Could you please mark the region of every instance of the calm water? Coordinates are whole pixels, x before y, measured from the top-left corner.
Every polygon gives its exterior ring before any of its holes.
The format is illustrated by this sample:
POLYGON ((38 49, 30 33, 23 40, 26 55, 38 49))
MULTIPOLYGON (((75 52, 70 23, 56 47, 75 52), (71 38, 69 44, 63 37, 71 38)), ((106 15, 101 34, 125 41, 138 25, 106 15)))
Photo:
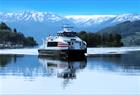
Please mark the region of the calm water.
POLYGON ((15 95, 19 94, 23 94, 27 95, 36 94, 42 95, 43 94, 57 94, 61 95, 63 94, 65 95, 70 94, 68 95, 74 94, 87 95, 91 94, 98 95, 136 95, 140 94, 140 52, 129 52, 129 53, 118 55, 120 54, 114 55, 97 55, 86 57, 86 59, 85 60, 77 61, 63 60, 51 58, 28 55, 0 55, 0 94, 2 95, 7 94, 11 94, 15 95))

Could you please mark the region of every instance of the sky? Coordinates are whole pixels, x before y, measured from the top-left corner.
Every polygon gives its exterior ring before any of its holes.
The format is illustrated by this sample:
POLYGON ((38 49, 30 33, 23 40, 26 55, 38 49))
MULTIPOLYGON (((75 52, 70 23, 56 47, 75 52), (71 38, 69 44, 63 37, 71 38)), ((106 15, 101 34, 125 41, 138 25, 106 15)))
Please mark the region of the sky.
POLYGON ((134 13, 139 14, 140 12, 140 0, 0 0, 0 12, 12 12, 27 11, 31 11, 52 12, 57 14, 66 15, 86 15, 109 14, 119 14, 130 13, 134 13))

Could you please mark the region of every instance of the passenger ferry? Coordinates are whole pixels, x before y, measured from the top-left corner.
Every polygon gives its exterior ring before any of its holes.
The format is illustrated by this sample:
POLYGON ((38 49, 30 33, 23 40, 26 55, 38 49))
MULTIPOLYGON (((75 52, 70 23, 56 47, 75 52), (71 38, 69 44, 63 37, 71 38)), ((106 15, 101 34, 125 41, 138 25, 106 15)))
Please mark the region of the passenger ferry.
POLYGON ((64 25, 63 27, 63 31, 59 31, 57 34, 57 36, 50 36, 46 38, 43 42, 43 47, 39 49, 38 48, 39 55, 55 56, 62 57, 74 57, 72 58, 76 57, 80 57, 84 56, 87 51, 87 46, 86 42, 80 39, 77 35, 77 33, 72 31, 73 27, 72 27, 68 25, 64 25))

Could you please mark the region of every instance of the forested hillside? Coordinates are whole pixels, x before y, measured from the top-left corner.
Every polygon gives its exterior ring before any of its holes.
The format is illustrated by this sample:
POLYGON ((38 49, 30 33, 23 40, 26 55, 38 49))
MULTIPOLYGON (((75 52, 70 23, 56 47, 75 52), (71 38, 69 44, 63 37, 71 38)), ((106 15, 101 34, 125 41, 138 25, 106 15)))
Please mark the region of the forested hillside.
POLYGON ((18 33, 16 29, 12 29, 4 23, 2 21, 0 24, 0 47, 3 48, 8 47, 6 48, 19 47, 33 46, 37 45, 37 43, 34 39, 33 37, 25 37, 23 33, 19 32, 18 33))
POLYGON ((140 20, 136 21, 132 21, 134 22, 128 21, 124 22, 111 27, 108 27, 97 32, 102 33, 114 33, 112 32, 117 33, 121 34, 123 43, 125 44, 123 45, 129 46, 136 45, 140 45, 140 20))

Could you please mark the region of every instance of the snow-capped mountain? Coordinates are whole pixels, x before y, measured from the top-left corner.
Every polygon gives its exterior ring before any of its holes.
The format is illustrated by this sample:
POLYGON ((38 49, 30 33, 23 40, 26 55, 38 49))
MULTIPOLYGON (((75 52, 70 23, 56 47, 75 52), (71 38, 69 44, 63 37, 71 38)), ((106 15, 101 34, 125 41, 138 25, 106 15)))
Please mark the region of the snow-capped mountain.
POLYGON ((114 24, 126 21, 131 21, 140 20, 140 14, 123 14, 119 15, 76 15, 66 16, 64 17, 74 22, 75 24, 85 26, 90 26, 95 25, 93 24, 99 25, 103 23, 107 22, 111 24, 114 24))
MULTIPOLYGON (((92 26, 92 24, 99 24, 103 23, 107 21, 113 22, 114 23, 121 22, 129 20, 131 21, 140 20, 140 14, 129 14, 113 15, 71 15, 65 16, 63 17, 50 12, 40 12, 29 11, 25 12, 21 12, 15 13, 14 12, 12 13, 0 12, 0 21, 12 22, 16 21, 14 22, 21 21, 28 21, 43 22, 47 21, 56 22, 65 20, 69 20, 71 22, 75 24, 84 25, 82 24, 89 26, 89 25, 92 26)), ((68 22, 63 22, 66 23, 68 22)))
POLYGON ((9 22, 14 21, 32 21, 41 22, 49 20, 54 21, 58 21, 63 19, 63 17, 61 17, 55 14, 47 12, 26 12, 12 13, 2 13, 1 11, 0 16, 0 20, 5 21, 11 21, 9 22))
POLYGON ((65 16, 65 18, 66 18, 74 22, 74 23, 83 25, 84 24, 88 26, 89 25, 95 24, 99 24, 103 22, 108 21, 110 19, 115 17, 115 15, 89 15, 91 16, 87 15, 89 16, 85 15, 74 15, 70 16, 65 16))
POLYGON ((65 24, 69 24, 73 26, 75 31, 80 31, 84 30, 86 31, 95 32, 99 30, 108 26, 114 25, 121 22, 128 21, 128 20, 131 21, 140 20, 140 14, 129 14, 111 15, 76 15, 60 16, 56 14, 49 12, 42 12, 26 11, 28 12, 9 13, 4 12, 0 12, 0 22, 5 22, 10 25, 10 27, 16 28, 19 31, 24 32, 24 34, 33 36, 39 41, 44 38, 48 35, 50 34, 54 34, 59 30, 60 30, 62 25, 65 24))

